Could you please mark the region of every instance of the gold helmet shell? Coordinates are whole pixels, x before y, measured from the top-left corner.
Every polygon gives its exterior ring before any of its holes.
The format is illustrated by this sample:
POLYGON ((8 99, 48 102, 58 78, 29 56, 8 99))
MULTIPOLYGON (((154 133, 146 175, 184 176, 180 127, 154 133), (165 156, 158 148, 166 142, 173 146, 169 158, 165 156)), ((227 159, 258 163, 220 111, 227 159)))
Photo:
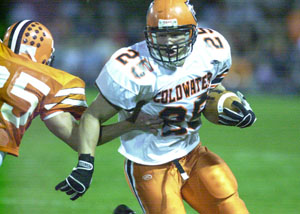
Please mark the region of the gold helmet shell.
POLYGON ((144 32, 149 52, 152 58, 156 61, 169 67, 177 67, 182 65, 186 57, 192 52, 193 46, 196 40, 197 36, 197 21, 195 16, 195 12, 192 5, 190 4, 188 0, 154 0, 150 5, 148 10, 147 15, 146 21, 147 25, 144 32), (159 36, 164 33, 171 35, 180 35, 185 38, 182 41, 182 39, 177 43, 168 44, 159 42, 159 36))
POLYGON ((17 22, 10 26, 7 30, 3 39, 3 43, 11 49, 14 53, 28 57, 33 61, 44 64, 51 65, 53 60, 54 44, 53 38, 50 32, 44 25, 39 22, 34 21, 30 20, 24 20, 17 22))
POLYGON ((153 1, 148 10, 147 17, 147 27, 151 27, 153 28, 158 27, 158 28, 162 27, 173 26, 179 26, 192 25, 196 26, 197 24, 195 13, 191 4, 189 4, 189 1, 183 0, 157 0, 153 1), (172 24, 170 20, 176 20, 176 23, 172 24), (167 21, 164 24, 163 20, 167 21), (168 20, 170 21, 168 25, 168 20))

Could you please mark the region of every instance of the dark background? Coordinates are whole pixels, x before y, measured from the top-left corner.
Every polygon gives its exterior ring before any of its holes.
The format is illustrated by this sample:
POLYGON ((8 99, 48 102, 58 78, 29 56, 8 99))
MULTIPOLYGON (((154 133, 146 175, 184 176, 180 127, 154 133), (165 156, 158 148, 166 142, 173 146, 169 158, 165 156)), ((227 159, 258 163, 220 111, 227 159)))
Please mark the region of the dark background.
MULTIPOLYGON (((211 28, 220 32, 226 37, 230 44, 232 49, 233 64, 230 74, 223 83, 231 89, 240 89, 246 92, 257 93, 264 92, 278 94, 300 94, 300 74, 299 70, 300 60, 300 1, 292 0, 204 0, 200 1, 192 0, 198 21, 199 26, 211 28)), ((41 22, 49 28, 55 40, 56 58, 54 66, 79 76, 85 80, 88 85, 93 85, 96 78, 104 64, 114 51, 122 47, 131 45, 144 39, 143 34, 147 9, 151 1, 132 0, 128 1, 118 0, 91 0, 87 1, 81 0, 50 1, 46 0, 29 0, 15 1, 1 0, 1 11, 0 34, 3 35, 7 27, 21 19, 33 19, 41 22)))

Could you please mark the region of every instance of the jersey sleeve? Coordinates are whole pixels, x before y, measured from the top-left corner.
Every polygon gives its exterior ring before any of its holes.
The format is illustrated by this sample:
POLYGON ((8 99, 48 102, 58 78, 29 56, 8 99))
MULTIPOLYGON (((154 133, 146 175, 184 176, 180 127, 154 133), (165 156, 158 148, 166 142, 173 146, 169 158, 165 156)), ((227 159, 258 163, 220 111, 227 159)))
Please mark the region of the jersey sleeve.
POLYGON ((153 88, 153 83, 155 78, 153 74, 146 70, 143 66, 139 66, 140 60, 139 56, 133 58, 131 53, 127 51, 131 49, 121 49, 114 54, 104 67, 96 80, 96 85, 103 96, 111 103, 123 109, 128 110, 135 108, 137 103, 142 100, 150 100, 154 95, 153 88), (119 56, 123 56, 122 60, 118 60, 119 56), (131 58, 125 56, 131 56, 131 58))
POLYGON ((210 87, 210 88, 214 88, 217 87, 228 73, 232 63, 230 46, 228 42, 223 35, 222 35, 216 31, 209 29, 202 29, 203 32, 203 30, 208 33, 206 34, 201 35, 203 40, 205 41, 210 53, 213 57, 211 63, 213 64, 215 72, 213 76, 212 77, 212 81, 210 87))
POLYGON ((76 77, 72 78, 59 88, 59 90, 56 90, 54 94, 47 96, 43 108, 41 115, 41 119, 44 120, 48 119, 62 112, 69 112, 73 115, 75 119, 79 119, 87 107, 85 92, 85 83, 80 79, 76 77))

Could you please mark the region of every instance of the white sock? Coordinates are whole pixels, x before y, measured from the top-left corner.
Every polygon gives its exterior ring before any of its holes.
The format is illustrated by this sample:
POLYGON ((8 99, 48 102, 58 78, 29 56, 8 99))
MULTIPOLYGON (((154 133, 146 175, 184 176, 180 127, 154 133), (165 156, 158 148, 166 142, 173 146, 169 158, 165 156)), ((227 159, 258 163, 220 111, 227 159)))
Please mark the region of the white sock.
POLYGON ((0 168, 2 164, 5 156, 7 154, 4 152, 0 151, 0 168))

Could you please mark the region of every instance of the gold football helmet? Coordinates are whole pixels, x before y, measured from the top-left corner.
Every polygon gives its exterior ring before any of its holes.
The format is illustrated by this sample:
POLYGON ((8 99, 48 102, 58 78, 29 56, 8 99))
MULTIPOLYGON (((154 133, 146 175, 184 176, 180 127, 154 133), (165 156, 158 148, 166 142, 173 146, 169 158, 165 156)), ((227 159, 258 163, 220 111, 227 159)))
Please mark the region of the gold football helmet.
POLYGON ((33 61, 44 64, 50 65, 53 63, 54 57, 53 53, 55 49, 54 48, 54 43, 53 38, 49 30, 42 24, 38 22, 30 20, 22 20, 10 26, 7 30, 4 37, 3 43, 11 49, 14 53, 28 57, 33 61))
POLYGON ((192 51, 197 35, 197 21, 193 7, 188 0, 154 0, 150 5, 147 14, 147 25, 144 32, 147 44, 151 57, 155 60, 162 63, 162 64, 172 68, 183 65, 185 59, 192 51))

